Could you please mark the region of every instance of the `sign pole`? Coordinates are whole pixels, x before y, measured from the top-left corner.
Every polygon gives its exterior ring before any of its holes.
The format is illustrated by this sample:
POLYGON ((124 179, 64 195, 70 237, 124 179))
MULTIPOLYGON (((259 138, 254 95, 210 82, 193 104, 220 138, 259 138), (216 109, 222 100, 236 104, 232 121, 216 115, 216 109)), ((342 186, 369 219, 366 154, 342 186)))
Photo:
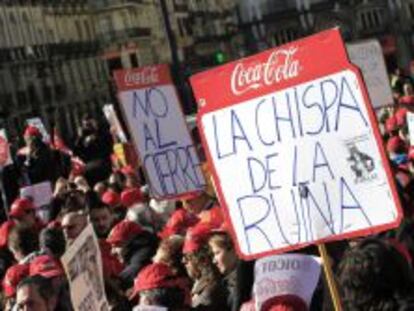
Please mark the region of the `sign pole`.
POLYGON ((335 311, 342 311, 342 308, 339 294, 338 290, 330 263, 330 259, 328 255, 326 247, 324 243, 320 244, 318 244, 318 250, 323 261, 323 266, 325 275, 327 280, 330 293, 334 308, 335 311))
POLYGON ((1 198, 3 203, 4 209, 7 219, 9 219, 9 215, 8 204, 7 197, 5 191, 3 179, 3 168, 4 167, 0 166, 0 186, 1 198))

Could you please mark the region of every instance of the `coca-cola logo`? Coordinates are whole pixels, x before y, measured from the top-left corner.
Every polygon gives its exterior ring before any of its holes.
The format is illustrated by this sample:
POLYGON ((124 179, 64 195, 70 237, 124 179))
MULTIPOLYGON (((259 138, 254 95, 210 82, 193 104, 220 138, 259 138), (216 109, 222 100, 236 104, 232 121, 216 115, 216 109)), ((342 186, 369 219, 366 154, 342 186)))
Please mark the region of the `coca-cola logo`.
POLYGON ((234 95, 241 95, 250 90, 254 90, 258 89, 264 85, 268 86, 297 77, 301 68, 298 60, 294 58, 298 48, 296 47, 291 47, 287 49, 280 49, 273 51, 265 62, 256 64, 249 66, 245 66, 242 61, 236 65, 231 76, 231 89, 234 95))
POLYGON ((156 67, 149 67, 143 69, 139 71, 131 72, 133 71, 128 71, 125 75, 124 81, 126 85, 127 86, 131 86, 145 84, 151 84, 158 83, 159 81, 159 75, 156 67))

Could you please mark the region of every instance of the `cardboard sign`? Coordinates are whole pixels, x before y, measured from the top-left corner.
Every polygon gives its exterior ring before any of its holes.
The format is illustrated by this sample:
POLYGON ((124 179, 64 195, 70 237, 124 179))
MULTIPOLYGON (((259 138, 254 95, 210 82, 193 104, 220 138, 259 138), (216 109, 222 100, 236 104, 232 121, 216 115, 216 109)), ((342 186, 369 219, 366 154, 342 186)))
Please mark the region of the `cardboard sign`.
POLYGON ((111 104, 107 104, 103 106, 103 111, 105 116, 107 120, 110 125, 111 129, 116 135, 120 143, 126 143, 127 139, 117 115, 113 105, 111 104))
POLYGON ((410 141, 410 146, 414 146, 414 113, 410 112, 407 112, 407 122, 409 135, 410 141))
POLYGON ((286 254, 284 255, 278 255, 262 258, 256 261, 255 266, 254 297, 256 304, 256 310, 260 310, 265 302, 271 298, 286 295, 294 295, 300 297, 309 307, 321 273, 321 261, 318 257, 296 254, 286 254))
POLYGON ((225 207, 232 225, 232 231, 240 256, 249 259, 299 248, 311 244, 369 234, 398 226, 402 215, 395 187, 371 105, 358 69, 349 62, 339 31, 334 29, 198 74, 190 78, 199 105, 198 124, 218 192, 221 205, 225 207))
POLYGON ((201 164, 187 127, 167 65, 156 65, 137 69, 116 71, 115 77, 119 92, 120 104, 142 164, 147 176, 152 194, 157 198, 176 198, 188 193, 203 189, 205 185, 204 177, 200 168, 201 164))
POLYGON ((3 167, 12 164, 12 156, 11 158, 9 143, 7 138, 5 129, 0 129, 0 167, 3 167))
POLYGON ((350 43, 346 45, 350 61, 352 63, 360 68, 373 106, 375 108, 380 108, 388 105, 392 105, 394 101, 393 100, 392 92, 381 46, 378 40, 368 40, 355 43, 350 43))
POLYGON ((108 305, 104 289, 104 283, 102 267, 102 260, 98 242, 91 224, 89 224, 82 232, 66 251, 61 260, 65 270, 70 286, 71 299, 75 310, 79 311, 98 310, 110 310, 108 305))
POLYGON ((20 191, 20 195, 23 197, 30 198, 37 209, 38 208, 50 204, 52 197, 53 197, 52 188, 51 182, 47 181, 25 187, 21 188, 20 191))
POLYGON ((31 118, 26 120, 27 125, 31 125, 37 128, 38 128, 42 135, 42 139, 46 144, 50 143, 51 139, 49 134, 44 125, 42 121, 39 117, 34 117, 36 118, 31 118))

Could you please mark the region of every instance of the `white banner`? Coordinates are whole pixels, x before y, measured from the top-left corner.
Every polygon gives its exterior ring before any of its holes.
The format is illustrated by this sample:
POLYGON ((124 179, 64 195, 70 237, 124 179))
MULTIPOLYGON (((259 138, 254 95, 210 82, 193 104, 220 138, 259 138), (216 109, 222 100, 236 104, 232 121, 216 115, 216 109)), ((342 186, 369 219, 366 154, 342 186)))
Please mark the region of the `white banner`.
POLYGON ((414 113, 410 112, 407 112, 407 121, 409 133, 410 141, 410 146, 414 146, 414 113))
POLYGON ((282 255, 276 255, 262 258, 256 261, 255 266, 254 297, 256 304, 256 309, 260 311, 264 303, 271 298, 286 295, 295 295, 302 299, 309 307, 311 303, 312 297, 318 283, 321 272, 321 260, 316 257, 298 254, 286 254, 282 255))
POLYGON ((21 188, 20 190, 20 194, 22 197, 26 197, 32 200, 36 208, 50 204, 52 197, 53 197, 52 188, 51 182, 47 181, 44 182, 25 187, 21 188))
POLYGON ((102 261, 99 245, 91 224, 89 224, 82 232, 61 258, 68 280, 70 284, 71 298, 75 311, 86 311, 95 310, 100 311, 109 310, 104 288, 102 261))

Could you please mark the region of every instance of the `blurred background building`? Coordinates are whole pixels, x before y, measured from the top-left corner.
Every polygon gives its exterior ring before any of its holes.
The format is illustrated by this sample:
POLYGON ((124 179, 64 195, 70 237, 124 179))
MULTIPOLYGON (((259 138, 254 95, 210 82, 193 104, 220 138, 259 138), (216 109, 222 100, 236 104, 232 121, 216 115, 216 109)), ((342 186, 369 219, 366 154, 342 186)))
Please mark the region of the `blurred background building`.
POLYGON ((49 128, 57 126, 66 138, 73 137, 82 114, 89 113, 96 115, 105 103, 116 100, 116 92, 111 76, 113 70, 157 63, 172 63, 180 92, 188 106, 192 99, 186 80, 193 73, 261 50, 279 45, 330 27, 339 26, 346 40, 358 40, 374 37, 380 40, 389 68, 409 65, 414 51, 414 0, 199 0, 0 0, 0 120, 12 136, 21 134, 26 118, 40 116, 49 128))

